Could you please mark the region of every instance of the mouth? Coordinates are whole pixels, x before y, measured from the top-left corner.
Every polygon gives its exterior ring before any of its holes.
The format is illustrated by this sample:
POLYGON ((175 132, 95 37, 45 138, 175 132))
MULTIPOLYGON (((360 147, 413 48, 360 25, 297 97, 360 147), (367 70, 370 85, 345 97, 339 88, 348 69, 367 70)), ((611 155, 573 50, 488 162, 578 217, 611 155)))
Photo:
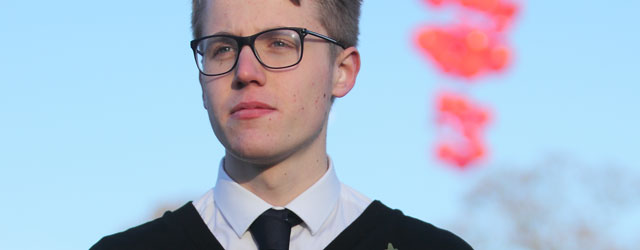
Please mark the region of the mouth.
POLYGON ((268 114, 275 111, 275 108, 267 104, 261 102, 253 101, 251 102, 242 102, 233 107, 230 112, 231 118, 236 119, 244 120, 257 118, 268 114))

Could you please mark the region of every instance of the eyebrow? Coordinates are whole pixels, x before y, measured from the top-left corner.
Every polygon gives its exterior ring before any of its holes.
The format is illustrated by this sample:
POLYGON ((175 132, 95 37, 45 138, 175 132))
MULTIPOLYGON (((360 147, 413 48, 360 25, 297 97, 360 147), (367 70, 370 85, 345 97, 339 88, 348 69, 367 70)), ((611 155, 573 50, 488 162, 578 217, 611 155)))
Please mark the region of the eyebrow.
POLYGON ((234 35, 229 32, 223 31, 219 31, 221 32, 217 32, 211 35, 234 35))
MULTIPOLYGON (((282 28, 292 27, 290 26, 271 26, 273 27, 268 27, 261 30, 255 33, 256 34, 266 30, 282 28)), ((211 35, 221 35, 238 36, 233 34, 230 32, 224 31, 220 31, 213 34, 211 35)), ((250 36, 254 34, 249 35, 250 36)))

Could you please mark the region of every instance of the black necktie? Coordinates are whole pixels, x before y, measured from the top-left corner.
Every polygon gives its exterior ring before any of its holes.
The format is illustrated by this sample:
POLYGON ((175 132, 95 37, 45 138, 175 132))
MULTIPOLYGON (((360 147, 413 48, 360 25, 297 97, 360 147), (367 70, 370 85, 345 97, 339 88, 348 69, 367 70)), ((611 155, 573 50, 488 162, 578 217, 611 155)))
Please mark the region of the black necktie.
POLYGON ((292 227, 302 222, 300 218, 291 211, 287 209, 280 210, 270 209, 260 215, 251 225, 249 229, 260 250, 288 250, 291 230, 292 227))

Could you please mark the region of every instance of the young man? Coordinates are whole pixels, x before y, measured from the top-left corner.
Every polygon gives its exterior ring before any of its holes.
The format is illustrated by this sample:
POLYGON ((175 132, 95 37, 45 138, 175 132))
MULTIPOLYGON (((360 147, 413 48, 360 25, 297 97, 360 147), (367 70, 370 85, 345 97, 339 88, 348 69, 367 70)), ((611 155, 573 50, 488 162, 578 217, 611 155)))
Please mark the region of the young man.
POLYGON ((102 239, 91 249, 402 249, 472 249, 464 241, 451 233, 406 216, 356 192, 338 180, 326 151, 327 120, 334 98, 344 96, 353 88, 360 65, 360 56, 356 48, 360 0, 193 0, 193 23, 195 41, 191 43, 199 70, 204 102, 214 133, 227 151, 220 163, 217 185, 201 198, 148 223, 102 239))

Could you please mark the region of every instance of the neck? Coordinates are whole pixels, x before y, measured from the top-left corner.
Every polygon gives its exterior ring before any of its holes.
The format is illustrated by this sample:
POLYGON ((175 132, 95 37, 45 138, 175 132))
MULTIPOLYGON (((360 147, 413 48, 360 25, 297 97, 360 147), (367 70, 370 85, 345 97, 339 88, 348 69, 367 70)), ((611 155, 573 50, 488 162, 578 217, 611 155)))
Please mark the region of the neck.
POLYGON ((263 164, 245 161, 227 153, 224 160, 224 170, 233 180, 271 205, 282 207, 286 205, 320 179, 326 172, 328 168, 328 158, 326 152, 326 137, 322 133, 314 141, 282 160, 275 163, 263 164))

